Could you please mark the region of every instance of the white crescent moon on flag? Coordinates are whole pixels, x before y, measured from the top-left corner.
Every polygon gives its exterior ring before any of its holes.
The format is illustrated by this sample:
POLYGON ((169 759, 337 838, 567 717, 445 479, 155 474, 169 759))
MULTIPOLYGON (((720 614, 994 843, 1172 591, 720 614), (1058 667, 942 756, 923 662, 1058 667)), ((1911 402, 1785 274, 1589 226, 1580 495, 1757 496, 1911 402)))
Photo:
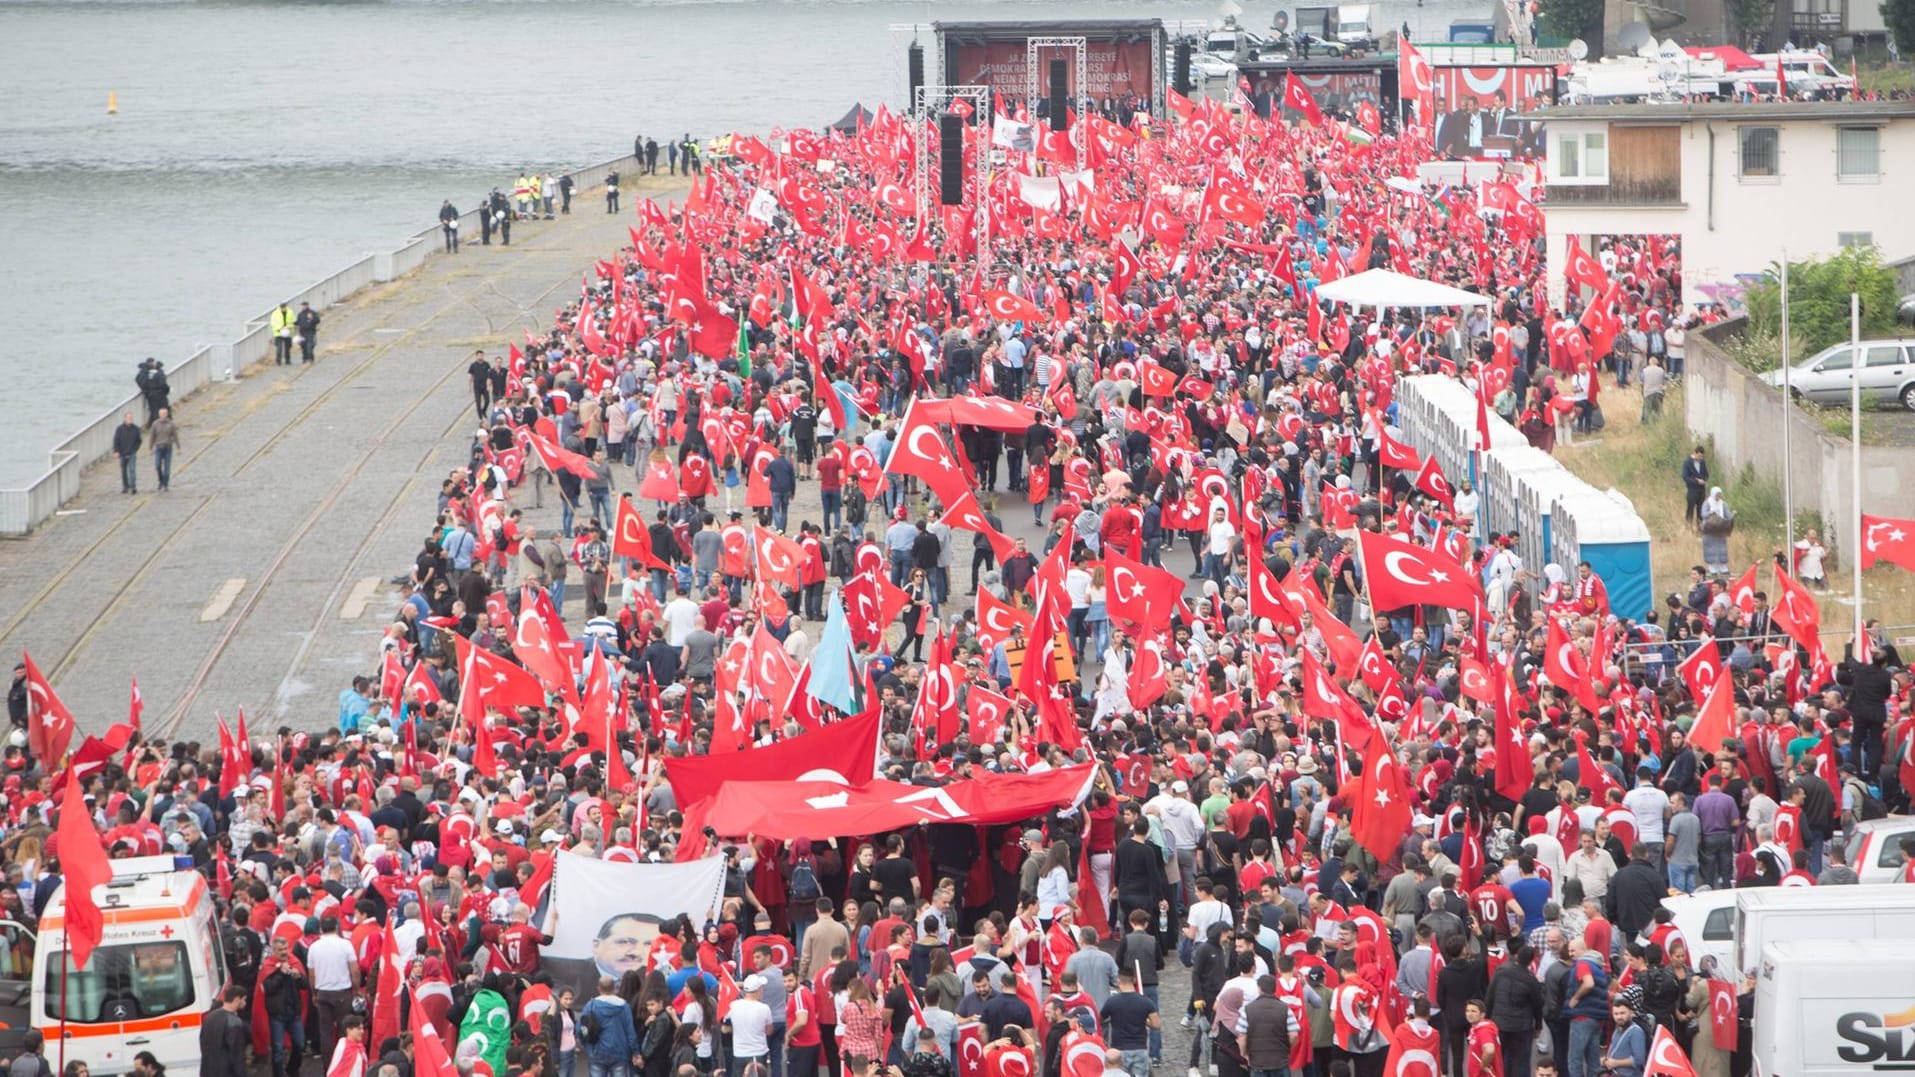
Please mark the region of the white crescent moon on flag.
POLYGON ((1384 557, 1384 569, 1398 579, 1414 585, 1428 585, 1431 581, 1427 574, 1420 576, 1412 575, 1404 571, 1400 566, 1405 562, 1427 569, 1427 565, 1417 556, 1409 551, 1393 550, 1386 553, 1384 557))

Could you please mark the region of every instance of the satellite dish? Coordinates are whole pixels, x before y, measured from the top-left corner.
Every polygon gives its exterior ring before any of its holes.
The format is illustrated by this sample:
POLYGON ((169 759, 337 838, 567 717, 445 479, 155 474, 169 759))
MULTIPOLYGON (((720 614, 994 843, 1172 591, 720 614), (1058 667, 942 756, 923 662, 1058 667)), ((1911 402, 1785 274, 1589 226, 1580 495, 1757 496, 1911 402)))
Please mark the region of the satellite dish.
POLYGON ((1652 51, 1647 55, 1653 55, 1654 40, 1652 32, 1646 23, 1639 21, 1632 21, 1619 28, 1618 35, 1618 43, 1622 50, 1641 55, 1644 46, 1649 45, 1652 51))
POLYGON ((1233 19, 1243 14, 1243 8, 1234 0, 1223 0, 1219 7, 1219 14, 1228 19, 1233 19))
POLYGON ((1587 58, 1589 50, 1587 43, 1578 37, 1572 40, 1567 47, 1567 55, 1574 61, 1581 61, 1587 58))
POLYGON ((1289 16, 1287 10, 1279 9, 1274 12, 1272 24, 1274 28, 1280 31, 1287 30, 1289 22, 1289 16))

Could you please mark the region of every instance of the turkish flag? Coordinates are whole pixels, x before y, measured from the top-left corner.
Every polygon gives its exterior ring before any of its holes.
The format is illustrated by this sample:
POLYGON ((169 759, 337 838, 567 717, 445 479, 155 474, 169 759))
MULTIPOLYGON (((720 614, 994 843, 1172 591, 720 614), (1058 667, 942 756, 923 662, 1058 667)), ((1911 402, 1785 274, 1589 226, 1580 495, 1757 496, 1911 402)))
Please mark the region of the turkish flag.
POLYGON ((1168 687, 1168 666, 1161 641, 1150 638, 1137 647, 1127 682, 1127 699, 1134 709, 1142 710, 1163 697, 1168 687))
POLYGON ((1247 559, 1247 581, 1250 594, 1250 610, 1252 618, 1269 618, 1279 629, 1299 627, 1300 623, 1296 611, 1292 609, 1286 593, 1280 586, 1274 573, 1263 560, 1253 552, 1247 559))
POLYGON ((791 589, 799 589, 804 555, 802 547, 794 540, 775 532, 755 527, 758 575, 760 580, 779 583, 791 589))
POLYGON ((1293 72, 1287 72, 1283 92, 1283 107, 1301 112, 1312 125, 1321 125, 1323 121, 1323 114, 1316 100, 1293 72))
POLYGON ((1551 618, 1548 623, 1543 669, 1544 675, 1555 687, 1572 692, 1585 675, 1586 661, 1576 647, 1559 619, 1551 618))
POLYGON ((1719 1051, 1732 1052, 1737 1048, 1739 1025, 1738 1003, 1735 985, 1725 980, 1712 979, 1707 982, 1709 993, 1710 1026, 1714 1044, 1719 1051))
POLYGON ((676 502, 680 492, 670 459, 656 459, 649 464, 638 493, 641 498, 663 502, 676 502))
POLYGON ((1644 1070, 1644 1077, 1696 1077, 1695 1070, 1667 1027, 1659 1024, 1655 1033, 1644 1070))
POLYGON ((1177 383, 1177 376, 1171 371, 1147 357, 1139 363, 1139 378, 1142 392, 1148 397, 1167 397, 1175 394, 1177 383))
POLYGON ((1387 685, 1397 680, 1398 674, 1390 666, 1376 637, 1372 635, 1363 645, 1357 661, 1357 671, 1362 681, 1373 691, 1380 691, 1387 685))
POLYGON ((84 790, 80 781, 69 781, 66 786, 57 831, 60 864, 64 872, 64 890, 66 897, 65 939, 73 968, 83 971, 103 935, 104 925, 103 915, 94 898, 94 888, 110 883, 113 873, 102 838, 84 802, 84 790))
POLYGON ((1730 598, 1744 614, 1753 613, 1754 607, 1757 575, 1760 563, 1751 566, 1736 582, 1730 590, 1730 598))
POLYGON ((1719 650, 1713 639, 1705 637, 1693 653, 1679 664, 1678 670, 1693 700, 1705 700, 1724 670, 1719 650))
POLYGON ((1778 595, 1773 608, 1773 622, 1813 657, 1822 653, 1819 638, 1819 607, 1815 596, 1805 587, 1782 569, 1781 565, 1774 565, 1774 573, 1778 595))
POLYGON ((1361 530, 1358 535, 1358 558, 1375 610, 1386 611, 1420 604, 1463 609, 1474 608, 1483 598, 1482 586, 1473 574, 1445 556, 1393 537, 1361 530))
POLYGON ((971 531, 982 536, 988 541, 1000 565, 1015 554, 1015 542, 991 525, 984 515, 974 493, 967 488, 960 497, 948 504, 941 521, 949 527, 971 531))
POLYGON ((1915 521, 1872 516, 1864 513, 1860 518, 1863 537, 1859 564, 1865 570, 1878 561, 1886 560, 1910 571, 1915 571, 1915 521))
POLYGON ((1383 466, 1399 470, 1418 470, 1422 464, 1422 459, 1416 450, 1393 438, 1379 421, 1377 432, 1378 448, 1378 458, 1383 466))
POLYGON ((546 623, 531 610, 522 608, 513 641, 513 653, 539 680, 547 691, 561 692, 569 698, 576 698, 576 690, 570 670, 551 637, 546 623))
POLYGON ((982 299, 991 317, 999 322, 1023 322, 1041 325, 1048 321, 1043 311, 1028 299, 1003 290, 991 290, 983 293, 982 299))
POLYGON ((1718 679, 1704 700, 1690 728, 1689 741, 1696 751, 1719 755, 1723 749, 1724 741, 1730 738, 1736 726, 1733 713, 1733 682, 1729 677, 1718 679))
POLYGON ((1800 805, 1785 803, 1777 807, 1773 822, 1774 840, 1786 848, 1792 854, 1803 847, 1801 811, 1800 805))
MULTIPOLYGON (((1511 801, 1519 800, 1535 780, 1534 765, 1521 730, 1516 704, 1514 682, 1507 669, 1498 666, 1494 675, 1498 683, 1495 712, 1495 788, 1498 794, 1511 801)), ((1575 818, 1574 812, 1565 812, 1566 817, 1575 818)))
POLYGON ((27 694, 29 751, 34 758, 43 761, 50 769, 64 759, 77 725, 74 718, 30 656, 23 650, 24 682, 27 694))
POLYGON ((884 472, 921 478, 944 505, 952 505, 971 489, 965 472, 957 466, 955 459, 935 424, 918 411, 915 401, 907 411, 896 442, 885 464, 884 472))
POLYGON ((371 1027, 368 1034, 373 1043, 382 1043, 388 1038, 397 1037, 401 1029, 400 1007, 404 981, 399 948, 393 928, 389 923, 384 929, 380 953, 378 958, 379 968, 372 1005, 371 1027))
POLYGON ((1410 788, 1407 778, 1384 736, 1371 736, 1365 756, 1360 780, 1352 781, 1354 787, 1351 832, 1355 840, 1381 860, 1389 859, 1409 832, 1411 821, 1410 788))
POLYGON ((1413 485, 1418 489, 1429 494, 1453 510, 1454 492, 1449 482, 1438 467, 1434 455, 1425 458, 1416 474, 1413 485))
POLYGON ((1016 608, 998 599, 985 589, 980 589, 977 594, 976 610, 979 642, 987 654, 991 653, 998 644, 1009 641, 1013 626, 1023 626, 1027 638, 1034 627, 1034 616, 1030 613, 1016 608))
MULTIPOLYGON (((420 997, 419 988, 413 988, 410 1010, 414 1040, 414 1070, 417 1077, 457 1077, 457 1069, 434 1021, 423 1018, 428 1012, 427 1005, 420 997)), ((421 988, 430 986, 422 983, 421 988)))
POLYGON ((1582 249, 1579 239, 1572 235, 1568 241, 1564 275, 1569 282, 1602 293, 1609 283, 1609 278, 1598 260, 1582 249))
POLYGON ((1588 748, 1586 735, 1580 732, 1575 736, 1579 785, 1590 791, 1590 804, 1608 804, 1608 792, 1617 786, 1608 772, 1595 761, 1588 748))
POLYGON ((966 701, 966 711, 972 743, 983 745, 995 744, 1011 710, 1011 699, 978 683, 973 683, 970 688, 966 701))
POLYGON ((1385 1077, 1440 1077, 1440 1039, 1435 1027, 1425 1023, 1405 1021, 1395 1027, 1385 1065, 1385 1077))
POLYGON ((547 700, 538 680, 523 668, 498 656, 475 647, 463 637, 453 634, 459 657, 462 713, 477 729, 487 706, 509 714, 519 707, 542 707, 547 700))
POLYGON ((1364 751, 1378 737, 1369 718, 1362 709, 1326 672, 1310 650, 1303 649, 1300 676, 1303 686, 1302 707, 1307 716, 1334 720, 1345 752, 1364 751))
POLYGON ((1459 663, 1460 677, 1459 688, 1463 695, 1480 703, 1493 705, 1496 701, 1496 692, 1493 678, 1488 666, 1472 657, 1466 655, 1461 658, 1459 663))
POLYGON ((768 632, 761 620, 751 639, 747 654, 748 670, 746 682, 761 697, 769 702, 780 712, 784 711, 796 684, 797 672, 788 654, 780 642, 768 632))
POLYGON ((617 507, 612 549, 613 555, 629 558, 648 568, 669 569, 667 565, 656 556, 648 527, 629 496, 621 494, 617 507))
POLYGON ((961 1021, 957 1027, 955 1041, 958 1077, 984 1077, 984 1050, 986 1039, 982 1023, 976 1020, 961 1021))

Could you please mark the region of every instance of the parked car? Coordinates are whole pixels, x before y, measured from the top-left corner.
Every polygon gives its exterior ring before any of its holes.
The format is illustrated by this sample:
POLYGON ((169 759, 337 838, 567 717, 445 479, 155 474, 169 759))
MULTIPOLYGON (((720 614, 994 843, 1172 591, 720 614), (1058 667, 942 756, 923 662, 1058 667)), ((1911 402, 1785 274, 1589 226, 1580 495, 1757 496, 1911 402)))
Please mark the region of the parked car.
POLYGON ((1895 883, 1900 881, 1905 858, 1901 846, 1901 838, 1915 833, 1915 817, 1891 816, 1885 818, 1859 822, 1851 829, 1844 842, 1847 861, 1863 883, 1895 883))
MULTIPOLYGON (((1868 340, 1860 343, 1864 358, 1861 386, 1864 401, 1872 403, 1899 401, 1904 408, 1915 412, 1915 364, 1910 355, 1911 342, 1906 340, 1868 340)), ((1789 388, 1798 399, 1829 404, 1845 403, 1850 399, 1853 358, 1851 344, 1843 343, 1828 347, 1789 371, 1789 388)), ((1762 374, 1765 383, 1778 388, 1782 387, 1782 372, 1778 370, 1762 374)))

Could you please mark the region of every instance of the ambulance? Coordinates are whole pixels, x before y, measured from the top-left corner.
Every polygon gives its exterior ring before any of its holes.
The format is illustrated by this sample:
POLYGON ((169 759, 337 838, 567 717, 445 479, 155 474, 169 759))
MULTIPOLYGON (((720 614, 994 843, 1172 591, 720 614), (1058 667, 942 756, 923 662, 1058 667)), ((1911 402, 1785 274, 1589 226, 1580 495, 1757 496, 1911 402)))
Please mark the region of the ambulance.
POLYGON ((94 891, 104 919, 103 936, 83 971, 71 968, 65 949, 65 889, 54 895, 39 926, 31 1020, 45 1037, 47 1056, 58 1059, 63 1036, 66 1059, 84 1061, 93 1075, 131 1072, 135 1055, 150 1051, 171 1074, 188 1077, 200 1072, 199 1029, 227 981, 212 895, 201 873, 181 867, 172 857, 158 856, 113 860, 114 878, 94 891))

